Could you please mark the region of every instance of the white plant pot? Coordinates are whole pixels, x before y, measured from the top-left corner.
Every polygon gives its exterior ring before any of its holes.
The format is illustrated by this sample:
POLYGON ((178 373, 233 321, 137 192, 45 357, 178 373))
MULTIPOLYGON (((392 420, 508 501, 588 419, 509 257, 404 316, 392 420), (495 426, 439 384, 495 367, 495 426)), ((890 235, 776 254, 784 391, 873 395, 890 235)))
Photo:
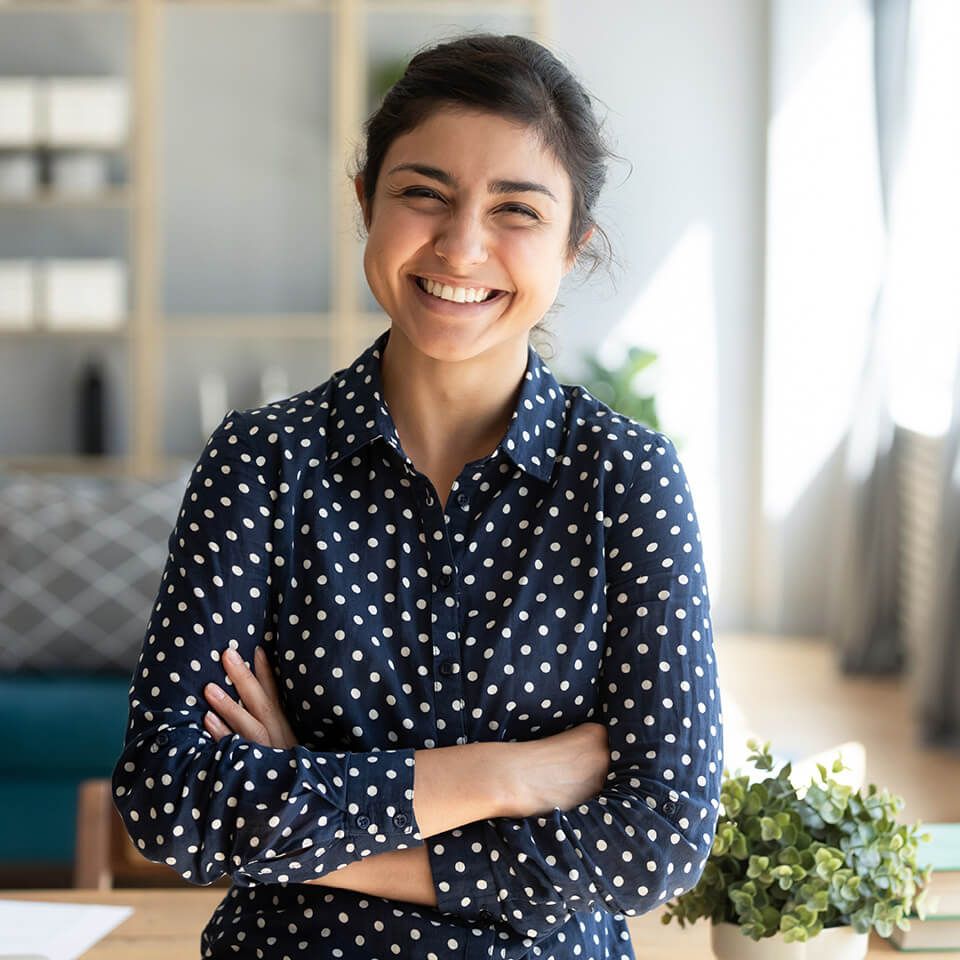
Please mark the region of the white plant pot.
POLYGON ((864 960, 868 951, 869 933, 857 934, 850 925, 827 928, 807 942, 786 942, 778 935, 756 941, 742 933, 738 924, 725 922, 711 925, 711 947, 717 960, 864 960))

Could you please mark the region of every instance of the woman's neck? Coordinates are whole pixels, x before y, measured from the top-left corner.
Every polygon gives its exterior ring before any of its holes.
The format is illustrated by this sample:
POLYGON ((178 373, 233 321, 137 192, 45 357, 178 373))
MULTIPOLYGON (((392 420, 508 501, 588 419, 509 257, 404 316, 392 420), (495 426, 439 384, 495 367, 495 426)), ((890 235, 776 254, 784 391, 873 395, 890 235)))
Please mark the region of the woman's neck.
POLYGON ((418 349, 393 326, 381 359, 381 376, 386 404, 396 426, 404 451, 422 472, 457 475, 464 463, 486 456, 497 446, 509 426, 521 387, 528 357, 527 338, 508 341, 475 357, 453 362, 435 359, 418 349))

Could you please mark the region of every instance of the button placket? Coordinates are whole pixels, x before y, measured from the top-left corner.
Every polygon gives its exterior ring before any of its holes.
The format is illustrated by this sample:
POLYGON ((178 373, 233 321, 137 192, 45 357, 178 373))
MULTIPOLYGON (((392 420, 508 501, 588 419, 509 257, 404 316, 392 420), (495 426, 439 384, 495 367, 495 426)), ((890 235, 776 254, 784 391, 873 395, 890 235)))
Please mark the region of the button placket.
MULTIPOLYGON (((435 651, 434 669, 437 682, 442 682, 443 692, 436 700, 437 745, 454 745, 465 742, 465 731, 462 673, 460 669, 461 606, 458 601, 457 568, 454 553, 454 535, 466 518, 461 510, 453 510, 457 518, 452 522, 446 512, 432 511, 424 514, 424 529, 431 541, 431 570, 434 585, 431 602, 434 619, 432 633, 435 651)), ((436 501, 436 497, 428 490, 422 502, 436 501)))

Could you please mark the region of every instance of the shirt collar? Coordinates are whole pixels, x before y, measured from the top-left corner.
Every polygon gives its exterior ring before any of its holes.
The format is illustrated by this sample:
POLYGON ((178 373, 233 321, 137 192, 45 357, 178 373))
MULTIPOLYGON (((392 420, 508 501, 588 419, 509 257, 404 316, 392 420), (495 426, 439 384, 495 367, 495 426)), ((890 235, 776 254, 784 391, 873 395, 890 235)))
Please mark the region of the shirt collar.
MULTIPOLYGON (((390 333, 389 327, 347 367, 336 374, 332 394, 332 405, 327 428, 327 463, 343 460, 368 443, 381 438, 401 452, 400 441, 394 422, 383 398, 381 374, 381 357, 390 333)), ((516 466, 545 482, 550 480, 560 444, 567 401, 564 390, 532 344, 528 344, 528 358, 522 387, 509 426, 496 451, 505 453, 516 466)))

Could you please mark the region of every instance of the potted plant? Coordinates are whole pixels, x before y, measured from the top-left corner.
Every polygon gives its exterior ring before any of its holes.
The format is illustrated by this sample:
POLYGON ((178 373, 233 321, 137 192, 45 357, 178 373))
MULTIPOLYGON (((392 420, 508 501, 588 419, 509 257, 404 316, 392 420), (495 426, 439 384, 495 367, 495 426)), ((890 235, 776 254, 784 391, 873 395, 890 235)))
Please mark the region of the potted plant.
MULTIPOLYGON (((866 794, 828 778, 824 765, 817 764, 822 783, 813 777, 808 787, 795 787, 790 778, 791 764, 786 762, 775 776, 751 780, 749 774, 732 778, 725 767, 721 789, 721 811, 707 863, 697 885, 667 904, 662 923, 677 919, 681 927, 702 917, 710 917, 712 947, 719 960, 853 960, 866 956, 870 928, 887 937, 895 926, 908 930, 911 908, 923 920, 932 866, 917 868, 917 840, 929 841, 930 834, 915 836, 921 821, 910 827, 895 822, 904 800, 871 784, 866 794), (817 945, 808 951, 806 943, 815 937, 817 945)), ((749 760, 758 770, 771 771, 775 765, 767 742, 761 751, 757 740, 749 739, 749 760)), ((838 753, 831 772, 847 769, 838 753)))

